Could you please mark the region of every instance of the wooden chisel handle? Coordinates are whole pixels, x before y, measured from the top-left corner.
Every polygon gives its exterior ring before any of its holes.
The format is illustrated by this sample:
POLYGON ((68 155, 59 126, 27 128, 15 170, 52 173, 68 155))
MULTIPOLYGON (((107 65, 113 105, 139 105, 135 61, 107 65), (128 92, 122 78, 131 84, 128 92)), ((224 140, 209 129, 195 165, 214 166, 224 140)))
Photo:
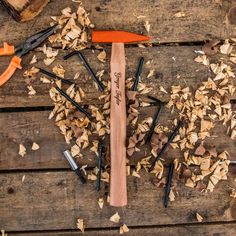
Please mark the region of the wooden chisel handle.
POLYGON ((126 113, 125 90, 125 56, 124 43, 112 43, 111 68, 111 103, 110 126, 110 153, 111 157, 110 196, 110 205, 120 207, 127 205, 127 195, 126 172, 126 113))

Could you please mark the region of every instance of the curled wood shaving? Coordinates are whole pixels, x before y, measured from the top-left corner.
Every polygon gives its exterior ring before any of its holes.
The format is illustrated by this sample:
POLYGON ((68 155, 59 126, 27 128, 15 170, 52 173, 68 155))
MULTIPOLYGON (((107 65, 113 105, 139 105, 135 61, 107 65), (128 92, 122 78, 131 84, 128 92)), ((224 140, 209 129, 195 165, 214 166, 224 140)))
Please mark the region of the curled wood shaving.
POLYGON ((31 67, 28 71, 27 69, 23 74, 23 77, 27 78, 25 79, 30 79, 30 81, 36 78, 36 75, 39 71, 39 69, 35 67, 31 67))
POLYGON ((185 13, 183 12, 178 12, 174 14, 174 17, 179 18, 185 17, 185 13))
POLYGON ((122 224, 124 225, 120 226, 120 230, 119 233, 122 234, 129 232, 129 229, 126 224, 122 224))
POLYGON ((76 144, 72 146, 70 152, 71 150, 71 154, 73 157, 80 156, 81 152, 80 154, 80 147, 76 144))
POLYGON ((24 157, 24 156, 26 153, 26 149, 23 144, 19 144, 19 150, 18 154, 22 157, 24 157))
POLYGON ((41 78, 40 76, 40 80, 43 84, 44 83, 50 84, 51 82, 51 80, 44 76, 42 76, 41 78))
POLYGON ((58 76, 64 78, 65 72, 65 70, 62 65, 58 64, 59 65, 54 66, 52 70, 53 72, 54 73, 58 76))
POLYGON ((165 87, 161 86, 159 88, 161 92, 163 92, 167 94, 169 93, 163 88, 165 87))
POLYGON ((88 180, 92 180, 93 181, 97 180, 97 176, 93 174, 88 174, 88 180))
POLYGON ((35 55, 33 55, 32 60, 31 58, 30 64, 33 64, 37 62, 37 56, 35 55))
POLYGON ((175 201, 175 196, 173 190, 171 188, 169 195, 169 200, 171 201, 175 201))
POLYGON ((102 209, 104 205, 104 201, 103 198, 99 198, 98 200, 98 204, 100 208, 101 209, 102 209))
POLYGON ((30 85, 26 87, 28 88, 27 89, 29 90, 28 95, 35 95, 36 93, 35 89, 30 85))
POLYGON ((146 22, 145 20, 144 26, 147 32, 149 33, 150 32, 150 28, 151 26, 148 20, 146 22))
POLYGON ((230 54, 232 51, 233 47, 229 42, 229 40, 225 40, 224 44, 221 46, 220 47, 220 52, 223 54, 230 54))
POLYGON ((234 189, 233 188, 230 194, 230 198, 231 197, 235 199, 236 199, 236 190, 234 189))
POLYGON ((202 222, 203 221, 203 217, 198 213, 196 213, 196 218, 198 222, 202 222))
POLYGON ((115 223, 119 223, 120 219, 120 217, 117 211, 115 214, 110 217, 110 221, 115 223))
POLYGON ((134 170, 133 169, 132 176, 139 178, 140 178, 140 175, 134 170))
POLYGON ((99 53, 97 57, 99 61, 103 62, 103 64, 106 60, 106 53, 103 49, 103 51, 99 53))
POLYGON ((6 230, 1 230, 1 235, 4 236, 8 236, 8 234, 4 231, 6 230))
POLYGON ((77 225, 76 223, 77 229, 79 229, 83 234, 85 230, 85 227, 84 220, 82 219, 77 219, 77 225))
POLYGON ((161 161, 160 160, 156 162, 155 165, 154 169, 150 172, 155 174, 156 177, 157 175, 158 179, 161 179, 163 174, 164 168, 164 167, 161 161))
POLYGON ((33 142, 31 149, 33 150, 37 150, 41 147, 35 142, 33 142))
POLYGON ((149 78, 153 76, 155 71, 153 68, 151 71, 150 69, 148 76, 147 74, 147 78, 149 78))
POLYGON ((157 151, 161 149, 166 142, 168 141, 168 137, 162 133, 156 134, 155 132, 152 136, 151 140, 152 154, 155 156, 157 156, 157 151))

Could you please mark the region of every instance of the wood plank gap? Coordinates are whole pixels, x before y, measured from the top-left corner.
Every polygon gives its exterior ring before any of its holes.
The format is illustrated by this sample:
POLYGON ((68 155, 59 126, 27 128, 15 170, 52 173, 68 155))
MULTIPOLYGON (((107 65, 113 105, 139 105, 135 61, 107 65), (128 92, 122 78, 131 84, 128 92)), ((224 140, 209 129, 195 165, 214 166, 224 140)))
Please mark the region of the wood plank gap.
POLYGON ((55 107, 53 106, 37 106, 35 107, 10 107, 0 108, 0 113, 5 113, 22 112, 26 112, 43 111, 50 111, 55 107))
MULTIPOLYGON (((204 226, 211 226, 218 225, 222 224, 233 225, 236 223, 236 220, 232 221, 222 221, 212 222, 190 223, 174 224, 154 225, 134 226, 129 226, 129 229, 132 230, 147 229, 164 228, 168 228, 177 227, 182 228, 180 227, 194 226, 198 225, 199 227, 204 226)), ((21 231, 7 231, 8 234, 15 234, 15 235, 24 233, 25 234, 40 233, 44 234, 49 233, 54 233, 61 232, 59 233, 80 232, 76 229, 58 229, 56 230, 41 230, 21 231)), ((119 230, 119 227, 101 227, 99 228, 87 228, 86 227, 85 232, 102 231, 119 230)))

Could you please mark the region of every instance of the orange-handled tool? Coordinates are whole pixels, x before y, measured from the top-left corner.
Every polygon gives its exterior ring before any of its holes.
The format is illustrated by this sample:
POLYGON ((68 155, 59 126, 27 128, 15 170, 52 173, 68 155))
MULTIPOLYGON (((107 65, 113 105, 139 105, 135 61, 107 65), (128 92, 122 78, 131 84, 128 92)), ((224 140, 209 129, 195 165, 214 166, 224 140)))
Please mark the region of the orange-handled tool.
POLYGON ((150 39, 149 37, 135 34, 123 31, 94 31, 92 35, 92 41, 97 43, 98 42, 106 43, 108 42, 112 42, 111 65, 111 102, 110 125, 110 150, 111 162, 110 185, 110 203, 112 206, 121 207, 127 205, 127 195, 126 172, 126 113, 125 90, 125 52, 124 43, 136 42, 145 41, 150 39))
POLYGON ((39 32, 28 38, 22 43, 16 47, 10 45, 5 42, 3 44, 3 48, 0 48, 0 56, 11 55, 15 54, 11 60, 9 65, 5 71, 0 75, 0 86, 1 86, 10 79, 16 70, 17 69, 21 69, 21 57, 28 53, 30 51, 37 47, 51 35, 53 34, 57 27, 56 25, 39 32))

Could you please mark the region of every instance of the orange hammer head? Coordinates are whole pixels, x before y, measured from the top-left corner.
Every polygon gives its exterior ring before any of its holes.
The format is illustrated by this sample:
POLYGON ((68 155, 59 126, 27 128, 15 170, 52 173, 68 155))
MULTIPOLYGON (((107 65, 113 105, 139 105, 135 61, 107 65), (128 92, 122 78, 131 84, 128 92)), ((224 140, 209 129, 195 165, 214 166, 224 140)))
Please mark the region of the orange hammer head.
POLYGON ((97 43, 129 43, 146 41, 150 40, 150 37, 124 31, 93 31, 92 34, 92 42, 97 43))

